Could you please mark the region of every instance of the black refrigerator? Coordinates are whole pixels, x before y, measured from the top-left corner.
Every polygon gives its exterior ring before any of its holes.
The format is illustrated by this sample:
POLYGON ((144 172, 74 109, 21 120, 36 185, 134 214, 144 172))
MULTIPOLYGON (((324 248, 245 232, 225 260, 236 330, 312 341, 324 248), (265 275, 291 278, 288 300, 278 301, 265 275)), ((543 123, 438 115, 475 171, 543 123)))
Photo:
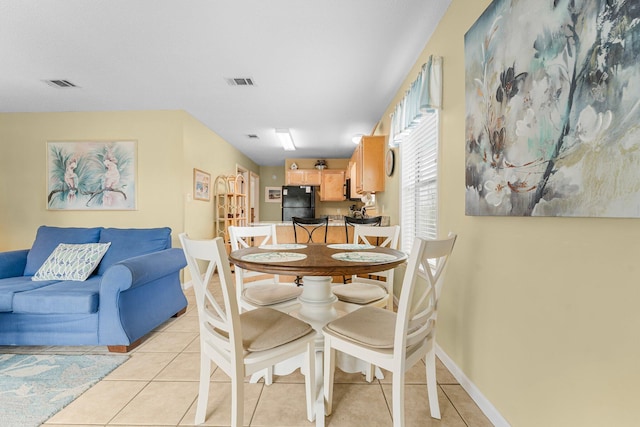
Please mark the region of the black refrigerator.
POLYGON ((311 186, 282 186, 282 221, 291 221, 292 217, 315 218, 316 191, 317 187, 311 186))

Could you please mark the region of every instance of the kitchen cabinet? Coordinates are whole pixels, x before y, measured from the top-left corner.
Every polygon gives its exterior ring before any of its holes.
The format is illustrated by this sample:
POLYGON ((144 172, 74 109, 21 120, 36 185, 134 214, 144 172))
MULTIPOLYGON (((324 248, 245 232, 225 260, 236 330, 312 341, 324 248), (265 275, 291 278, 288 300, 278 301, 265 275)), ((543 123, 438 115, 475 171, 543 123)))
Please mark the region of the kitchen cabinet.
POLYGON ((321 175, 320 196, 320 201, 344 201, 345 199, 344 193, 345 171, 343 170, 327 170, 323 170, 321 175))
POLYGON ((355 189, 358 194, 384 191, 385 181, 384 167, 385 145, 385 136, 363 136, 360 142, 354 151, 351 161, 351 181, 355 183, 355 189))
POLYGON ((296 170, 287 170, 285 178, 285 185, 301 185, 320 186, 322 178, 322 171, 315 169, 298 169, 296 170))

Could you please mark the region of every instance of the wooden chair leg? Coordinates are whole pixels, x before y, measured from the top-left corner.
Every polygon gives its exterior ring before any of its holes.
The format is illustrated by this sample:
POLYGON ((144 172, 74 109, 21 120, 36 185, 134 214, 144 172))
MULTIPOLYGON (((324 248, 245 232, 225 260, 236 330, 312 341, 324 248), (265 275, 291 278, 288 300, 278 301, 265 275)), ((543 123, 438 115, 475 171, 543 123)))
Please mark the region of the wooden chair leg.
POLYGON ((393 423, 393 427, 404 427, 405 423, 404 416, 404 386, 405 378, 403 372, 393 372, 392 385, 392 401, 393 423))
POLYGON ((231 379, 231 396, 232 400, 231 415, 231 427, 242 427, 243 425, 244 390, 244 385, 242 372, 237 372, 231 379))
POLYGON ((266 374, 264 379, 265 385, 271 385, 273 382, 273 372, 274 368, 275 367, 271 366, 266 369, 266 374))
POLYGON ((195 423, 196 425, 204 423, 206 416, 209 388, 210 377, 211 361, 203 352, 201 355, 200 367, 199 392, 197 402, 197 406, 195 418, 195 423))
POLYGON ((365 372, 365 380, 369 383, 371 383, 373 381, 374 371, 374 366, 370 363, 368 363, 365 372))
POLYGON ((433 347, 433 342, 432 340, 430 349, 427 353, 425 358, 426 370, 426 376, 428 396, 430 409, 431 417, 437 419, 441 419, 437 390, 436 368, 435 351, 433 347))
POLYGON ((336 351, 331 346, 329 337, 325 335, 324 364, 324 388, 325 410, 325 415, 331 415, 332 411, 332 404, 334 381, 336 351))
POLYGON ((307 417, 310 422, 314 422, 316 415, 315 411, 316 395, 316 362, 315 343, 311 341, 307 346, 307 353, 305 385, 307 412, 307 417))

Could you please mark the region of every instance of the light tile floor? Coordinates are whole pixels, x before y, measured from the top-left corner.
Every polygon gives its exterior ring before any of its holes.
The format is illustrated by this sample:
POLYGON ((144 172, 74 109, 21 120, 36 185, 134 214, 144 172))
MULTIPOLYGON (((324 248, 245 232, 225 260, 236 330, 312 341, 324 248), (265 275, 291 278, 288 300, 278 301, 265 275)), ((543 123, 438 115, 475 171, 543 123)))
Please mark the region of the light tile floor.
MULTIPOLYGON (((42 425, 49 427, 112 426, 193 426, 198 385, 199 351, 197 314, 192 288, 186 292, 189 302, 187 313, 181 317, 171 319, 147 337, 144 343, 130 353, 130 359, 42 425)), ((442 420, 434 420, 429 415, 424 366, 421 362, 407 373, 405 394, 406 426, 462 426, 477 427, 492 426, 490 422, 442 363, 438 359, 437 376, 442 420)), ((328 427, 370 426, 391 426, 391 386, 390 375, 387 371, 385 379, 367 383, 361 374, 348 374, 336 370, 333 412, 325 421, 328 427)), ((244 424, 250 426, 314 426, 306 419, 304 391, 304 377, 297 371, 291 375, 274 378, 272 386, 245 383, 244 424)), ((224 373, 215 369, 211 377, 209 402, 205 426, 228 426, 230 422, 230 381, 224 373)), ((0 352, 61 353, 105 353, 106 347, 1 347, 0 352)))

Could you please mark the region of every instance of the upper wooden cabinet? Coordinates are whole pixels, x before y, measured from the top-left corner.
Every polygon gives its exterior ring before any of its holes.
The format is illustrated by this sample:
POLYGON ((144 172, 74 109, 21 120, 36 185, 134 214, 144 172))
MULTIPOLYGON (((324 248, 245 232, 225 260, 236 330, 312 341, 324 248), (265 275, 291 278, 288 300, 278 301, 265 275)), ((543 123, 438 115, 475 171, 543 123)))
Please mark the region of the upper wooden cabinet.
POLYGON ((295 170, 286 170, 285 185, 299 185, 320 186, 322 179, 322 171, 315 169, 299 169, 295 170))
POLYGON ((344 190, 345 174, 345 170, 322 170, 322 179, 320 187, 320 201, 341 201, 345 200, 344 190))
POLYGON ((360 142, 356 148, 351 159, 351 180, 355 182, 355 188, 357 193, 364 193, 368 192, 372 193, 384 191, 385 185, 384 165, 385 147, 385 136, 363 136, 360 142))

